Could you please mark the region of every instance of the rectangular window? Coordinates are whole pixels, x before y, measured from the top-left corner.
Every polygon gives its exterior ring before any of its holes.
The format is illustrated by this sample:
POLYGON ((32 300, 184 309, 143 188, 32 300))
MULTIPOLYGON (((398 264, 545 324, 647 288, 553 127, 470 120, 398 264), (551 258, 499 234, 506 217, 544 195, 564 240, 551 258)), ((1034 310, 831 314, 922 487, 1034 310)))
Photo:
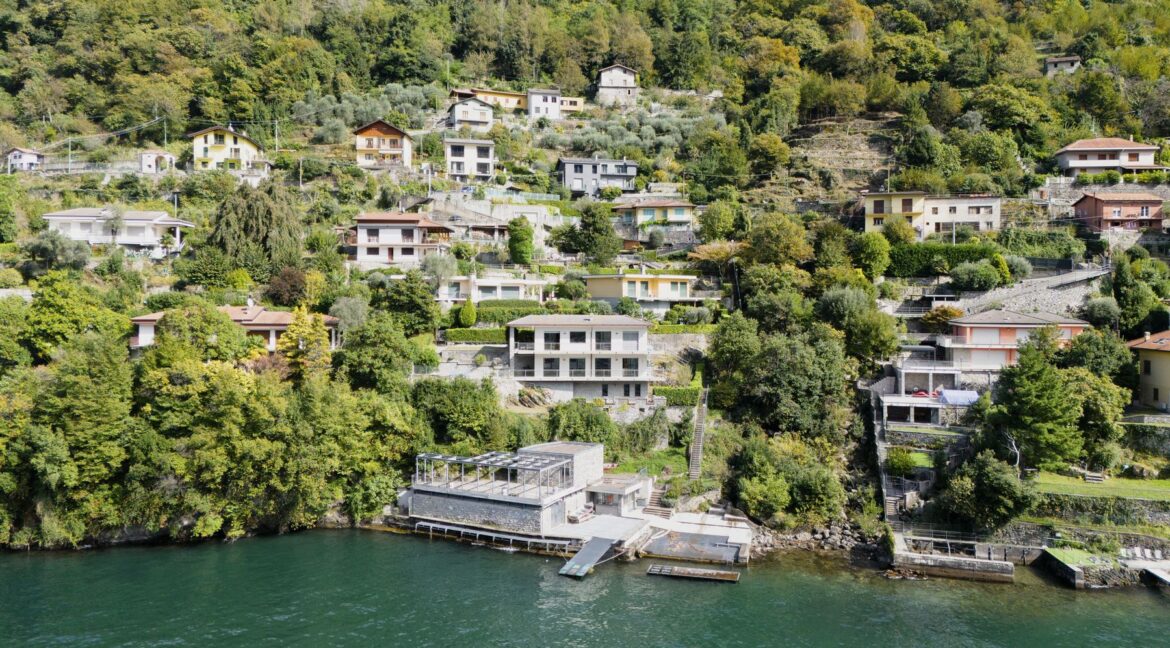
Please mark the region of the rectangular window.
POLYGON ((1149 216, 1149 206, 1141 206, 1140 211, 1140 216, 1144 218, 1149 216))
POLYGON ((643 281, 639 283, 641 288, 641 293, 643 297, 650 297, 649 282, 647 281, 643 281))
POLYGON ((901 211, 904 213, 908 213, 913 211, 913 199, 906 198, 901 200, 901 211))
POLYGON ((1139 159, 1139 154, 1135 153, 1129 153, 1128 156, 1128 160, 1132 162, 1137 162, 1139 159))
POLYGON ((596 331, 594 334, 595 346, 595 350, 604 351, 611 350, 611 332, 607 331, 596 331))
POLYGON ((677 216, 684 216, 684 208, 680 207, 676 207, 674 210, 674 215, 677 216))
POLYGON ((547 350, 555 351, 560 349, 560 340, 561 336, 560 332, 546 332, 544 335, 544 349, 547 350))
POLYGON ((624 377, 637 377, 639 373, 639 362, 637 358, 622 358, 622 369, 624 377))
POLYGON ((574 173, 579 173, 577 174, 583 173, 583 165, 581 164, 575 164, 574 163, 573 168, 574 173))
POLYGON ((934 215, 938 215, 939 211, 939 207, 935 206, 931 208, 931 214, 934 215))
POLYGON ((570 344, 586 344, 586 331, 571 331, 569 334, 569 340, 570 344))
POLYGON ((609 395, 609 385, 607 384, 602 384, 601 389, 601 394, 603 398, 607 398, 609 395))
POLYGON ((1153 399, 1154 401, 1158 401, 1160 400, 1160 396, 1159 389, 1157 388, 1153 388, 1152 393, 1153 399))
POLYGON ((481 300, 486 299, 495 299, 497 296, 497 288, 494 286, 480 286, 479 289, 479 297, 481 300))
POLYGON ((628 297, 635 298, 637 295, 637 283, 633 281, 628 281, 630 282, 626 282, 626 296, 628 297))
POLYGON ((594 375, 597 377, 610 377, 612 370, 612 360, 609 358, 595 358, 594 367, 594 375))
POLYGON ((450 148, 450 157, 464 157, 465 153, 464 145, 452 145, 450 148))
POLYGON ((1089 160, 1087 154, 1079 154, 1078 156, 1078 160, 1085 161, 1089 160))
POLYGON ((507 299, 519 299, 521 296, 521 291, 519 286, 505 286, 501 288, 502 298, 507 299))
POLYGON ((461 289, 460 284, 456 282, 448 283, 448 290, 447 288, 448 297, 453 298, 461 298, 461 289))
POLYGON ((403 242, 411 243, 414 242, 414 233, 415 233, 413 229, 404 229, 401 233, 401 238, 403 242))
POLYGON ((638 340, 639 336, 637 331, 623 331, 622 336, 622 349, 628 351, 634 351, 638 349, 638 340))
POLYGON ((368 243, 379 243, 380 230, 374 229, 366 230, 368 243))
POLYGON ((885 201, 880 199, 878 200, 874 200, 873 205, 873 214, 885 214, 885 201))
POLYGON ((214 143, 217 145, 223 145, 226 143, 226 139, 225 135, 221 134, 216 134, 214 137, 214 143))
POLYGON ((625 398, 629 398, 631 395, 631 387, 629 383, 623 385, 623 393, 625 398))
POLYGON ((376 256, 380 254, 380 252, 378 248, 372 247, 368 247, 370 248, 367 248, 366 252, 368 256, 376 256))
POLYGON ((569 376, 571 377, 582 378, 586 376, 586 360, 583 358, 571 358, 569 361, 569 376))
POLYGON ((948 214, 949 214, 953 215, 957 213, 957 207, 955 206, 950 206, 948 209, 948 214))
POLYGON ((477 157, 483 159, 487 159, 491 157, 490 148, 486 146, 477 146, 477 157))
POLYGON ((1142 360, 1142 375, 1151 375, 1151 362, 1148 360, 1142 360))
POLYGON ((491 168, 489 163, 477 163, 477 174, 482 175, 490 175, 491 168))
POLYGON ((882 227, 884 224, 884 218, 874 218, 873 221, 873 225, 876 227, 882 227))
POLYGON ((409 247, 401 248, 401 256, 414 256, 415 253, 414 248, 409 247))
POLYGON ((365 143, 365 148, 374 148, 373 142, 373 138, 366 138, 365 143))
POLYGON ((560 362, 559 358, 545 358, 542 363, 543 377, 559 377, 559 370, 560 362))
POLYGON ((642 388, 641 384, 635 384, 634 387, 634 394, 636 398, 640 398, 642 395, 642 388))

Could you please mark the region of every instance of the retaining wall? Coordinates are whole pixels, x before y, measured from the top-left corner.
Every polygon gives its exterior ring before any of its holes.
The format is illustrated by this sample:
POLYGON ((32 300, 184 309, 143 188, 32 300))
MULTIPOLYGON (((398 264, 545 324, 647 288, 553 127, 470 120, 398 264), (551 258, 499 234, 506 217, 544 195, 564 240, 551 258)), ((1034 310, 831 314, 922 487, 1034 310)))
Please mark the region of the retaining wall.
POLYGON ((1170 524, 1170 502, 1114 497, 1094 497, 1042 493, 1039 502, 1034 511, 1035 515, 1055 517, 1075 522, 1087 517, 1092 523, 1109 523, 1123 525, 1141 524, 1154 525, 1163 525, 1170 524))
POLYGON ((893 562, 896 567, 920 571, 929 575, 972 580, 1013 583, 1015 567, 1011 562, 993 560, 985 560, 955 556, 949 556, 908 552, 895 552, 893 562))

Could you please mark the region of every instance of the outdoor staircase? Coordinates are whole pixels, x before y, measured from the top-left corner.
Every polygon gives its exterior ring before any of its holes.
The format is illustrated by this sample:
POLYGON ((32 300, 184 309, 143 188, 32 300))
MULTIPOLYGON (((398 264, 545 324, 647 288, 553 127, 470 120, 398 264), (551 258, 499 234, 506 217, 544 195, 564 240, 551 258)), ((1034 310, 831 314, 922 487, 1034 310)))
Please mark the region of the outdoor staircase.
POLYGON ((700 401, 696 409, 695 424, 693 438, 691 444, 688 469, 688 480, 693 481, 699 480, 701 474, 702 457, 705 426, 705 422, 707 411, 707 400, 708 390, 703 388, 700 401))
POLYGON ((897 505, 898 507, 899 498, 895 497, 886 497, 884 503, 884 512, 886 520, 893 520, 898 514, 897 505))
POLYGON ((1084 472, 1084 481, 1091 483, 1101 483, 1105 482, 1103 474, 1099 473, 1089 472, 1084 472))
POLYGON ((673 514, 673 509, 664 506, 662 500, 662 496, 665 490, 662 486, 656 485, 652 491, 648 501, 648 505, 642 510, 647 514, 652 515, 666 519, 670 519, 673 514))

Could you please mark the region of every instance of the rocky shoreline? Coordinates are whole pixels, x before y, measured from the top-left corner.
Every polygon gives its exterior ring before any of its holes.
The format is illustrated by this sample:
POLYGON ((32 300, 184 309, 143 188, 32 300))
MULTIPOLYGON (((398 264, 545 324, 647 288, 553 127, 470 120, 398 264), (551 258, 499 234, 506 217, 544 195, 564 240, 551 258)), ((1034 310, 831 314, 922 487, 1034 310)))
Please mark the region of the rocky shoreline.
POLYGON ((765 556, 776 551, 799 550, 846 553, 873 561, 881 561, 885 556, 885 552, 880 543, 880 538, 868 537, 854 524, 836 521, 825 527, 816 527, 812 529, 787 532, 773 530, 766 527, 757 527, 752 547, 752 557, 756 558, 765 556))

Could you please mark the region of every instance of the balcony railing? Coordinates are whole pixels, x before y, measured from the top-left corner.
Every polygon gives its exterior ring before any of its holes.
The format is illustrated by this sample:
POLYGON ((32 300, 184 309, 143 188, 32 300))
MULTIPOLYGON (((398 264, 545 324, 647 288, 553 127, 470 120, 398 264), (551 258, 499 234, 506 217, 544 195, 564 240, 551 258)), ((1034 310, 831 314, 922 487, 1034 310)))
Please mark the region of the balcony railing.
POLYGON ((547 369, 542 372, 542 377, 559 377, 560 373, 559 370, 553 369, 554 370, 547 369))
POLYGON ((514 369, 512 374, 516 377, 536 377, 535 369, 514 369))
POLYGON ((560 343, 550 343, 546 342, 544 346, 544 350, 549 351, 560 351, 561 347, 560 343))
POLYGON ((640 371, 636 369, 622 369, 622 377, 630 377, 634 378, 639 377, 640 371))
POLYGON ((1008 342, 1002 342, 998 340, 992 341, 981 341, 968 336, 940 335, 936 337, 937 345, 941 347, 955 347, 966 346, 982 348, 1005 349, 1012 349, 1017 348, 1022 339, 1008 342))
POLYGON ((611 369, 597 369, 593 372, 595 377, 611 377, 612 373, 611 369))
POLYGON ((612 350, 612 344, 608 343, 596 342, 595 345, 595 350, 600 351, 608 351, 612 350))
POLYGON ((584 369, 569 369, 569 377, 586 377, 587 371, 584 369))
POLYGON ((531 351, 535 350, 535 342, 516 342, 515 345, 516 350, 521 351, 531 351))

